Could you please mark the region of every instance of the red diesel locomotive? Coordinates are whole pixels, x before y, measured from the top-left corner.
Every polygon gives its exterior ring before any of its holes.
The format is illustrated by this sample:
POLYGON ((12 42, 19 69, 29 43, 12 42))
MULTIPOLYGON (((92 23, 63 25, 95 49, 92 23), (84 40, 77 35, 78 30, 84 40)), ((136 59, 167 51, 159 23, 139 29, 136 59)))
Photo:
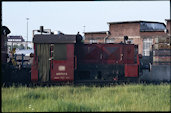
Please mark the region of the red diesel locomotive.
POLYGON ((150 66, 144 67, 140 62, 140 57, 138 53, 138 46, 133 44, 117 43, 93 44, 84 44, 82 41, 82 36, 78 34, 76 35, 68 35, 60 33, 61 34, 54 34, 49 30, 45 30, 42 26, 40 30, 33 30, 33 35, 34 51, 33 62, 31 68, 31 81, 34 83, 52 83, 69 82, 73 83, 86 82, 106 82, 127 81, 134 80, 139 81, 140 76, 143 69, 149 69, 150 66), (41 32, 41 34, 34 34, 35 31, 41 32))

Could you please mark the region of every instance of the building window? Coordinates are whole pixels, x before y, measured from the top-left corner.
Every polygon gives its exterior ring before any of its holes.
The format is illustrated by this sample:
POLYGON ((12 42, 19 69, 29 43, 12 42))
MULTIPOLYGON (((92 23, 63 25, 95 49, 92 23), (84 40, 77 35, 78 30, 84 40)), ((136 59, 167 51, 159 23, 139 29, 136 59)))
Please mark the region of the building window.
POLYGON ((157 23, 153 23, 141 22, 140 25, 140 31, 163 31, 167 28, 163 25, 165 24, 157 23))
POLYGON ((67 49, 66 44, 55 44, 54 47, 54 60, 66 60, 67 58, 67 49))
POLYGON ((108 39, 107 38, 106 43, 114 43, 114 40, 112 39, 108 39))
POLYGON ((152 44, 153 40, 149 38, 145 39, 143 41, 143 56, 150 56, 150 52, 152 47, 152 44))
POLYGON ((97 40, 90 40, 90 43, 97 43, 97 40))

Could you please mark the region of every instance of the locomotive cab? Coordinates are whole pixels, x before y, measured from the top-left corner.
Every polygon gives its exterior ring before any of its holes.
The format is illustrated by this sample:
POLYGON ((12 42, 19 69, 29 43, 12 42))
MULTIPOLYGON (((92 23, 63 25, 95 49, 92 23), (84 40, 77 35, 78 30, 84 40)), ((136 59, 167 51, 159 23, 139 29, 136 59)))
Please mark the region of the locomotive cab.
POLYGON ((54 83, 55 82, 72 82, 74 79, 74 43, 76 43, 76 35, 55 34, 52 34, 50 31, 49 34, 43 34, 44 28, 40 34, 35 34, 33 38, 34 46, 34 54, 32 67, 31 72, 31 78, 32 82, 41 82, 45 83, 50 82, 54 83))

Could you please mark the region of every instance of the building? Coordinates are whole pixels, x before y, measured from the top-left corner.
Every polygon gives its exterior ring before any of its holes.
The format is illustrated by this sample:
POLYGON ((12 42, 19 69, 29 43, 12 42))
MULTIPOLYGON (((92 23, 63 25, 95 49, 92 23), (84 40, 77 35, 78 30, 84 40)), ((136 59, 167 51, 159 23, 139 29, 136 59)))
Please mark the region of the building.
POLYGON ((166 36, 165 29, 166 31, 166 26, 165 24, 161 22, 143 21, 126 21, 122 22, 108 22, 109 27, 109 31, 105 33, 106 32, 86 32, 85 35, 85 42, 93 42, 90 40, 94 40, 94 42, 101 43, 117 43, 124 42, 124 36, 128 36, 128 38, 127 43, 131 43, 136 44, 139 46, 139 54, 141 54, 144 56, 149 56, 150 54, 151 47, 154 42, 154 38, 166 36), (103 35, 100 35, 100 33, 103 33, 103 35), (99 35, 101 36, 99 39, 99 35), (96 40, 98 41, 95 41, 96 40))
POLYGON ((87 43, 104 43, 105 36, 106 38, 107 36, 108 31, 100 31, 98 32, 84 32, 84 35, 86 39, 84 42, 87 43))
POLYGON ((161 37, 166 35, 164 31, 166 28, 165 24, 160 22, 142 21, 127 21, 125 22, 109 22, 109 31, 111 32, 111 36, 110 34, 109 39, 113 39, 115 43, 120 43, 118 42, 124 41, 123 38, 124 36, 128 36, 128 41, 139 46, 139 53, 143 55, 144 56, 149 56, 150 54, 151 47, 154 42, 154 38, 159 36, 161 37))
POLYGON ((23 46, 24 50, 27 46, 28 44, 31 49, 33 46, 33 45, 31 41, 26 42, 22 36, 8 36, 7 38, 7 42, 8 48, 9 50, 13 50, 11 49, 17 46, 23 46))

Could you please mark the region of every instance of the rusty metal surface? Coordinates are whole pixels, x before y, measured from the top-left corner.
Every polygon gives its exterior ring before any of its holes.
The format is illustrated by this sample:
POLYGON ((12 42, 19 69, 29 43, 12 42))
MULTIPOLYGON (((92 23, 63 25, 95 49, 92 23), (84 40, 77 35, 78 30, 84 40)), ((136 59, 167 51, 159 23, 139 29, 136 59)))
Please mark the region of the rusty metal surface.
POLYGON ((124 69, 125 73, 125 77, 138 77, 138 65, 136 64, 125 64, 125 71, 124 69))
POLYGON ((75 48, 77 49, 76 52, 78 58, 78 62, 81 63, 89 63, 106 64, 127 64, 125 63, 131 64, 135 63, 135 58, 134 49, 135 49, 134 45, 130 44, 125 44, 127 45, 121 44, 83 44, 85 45, 80 45, 77 47, 75 48))

